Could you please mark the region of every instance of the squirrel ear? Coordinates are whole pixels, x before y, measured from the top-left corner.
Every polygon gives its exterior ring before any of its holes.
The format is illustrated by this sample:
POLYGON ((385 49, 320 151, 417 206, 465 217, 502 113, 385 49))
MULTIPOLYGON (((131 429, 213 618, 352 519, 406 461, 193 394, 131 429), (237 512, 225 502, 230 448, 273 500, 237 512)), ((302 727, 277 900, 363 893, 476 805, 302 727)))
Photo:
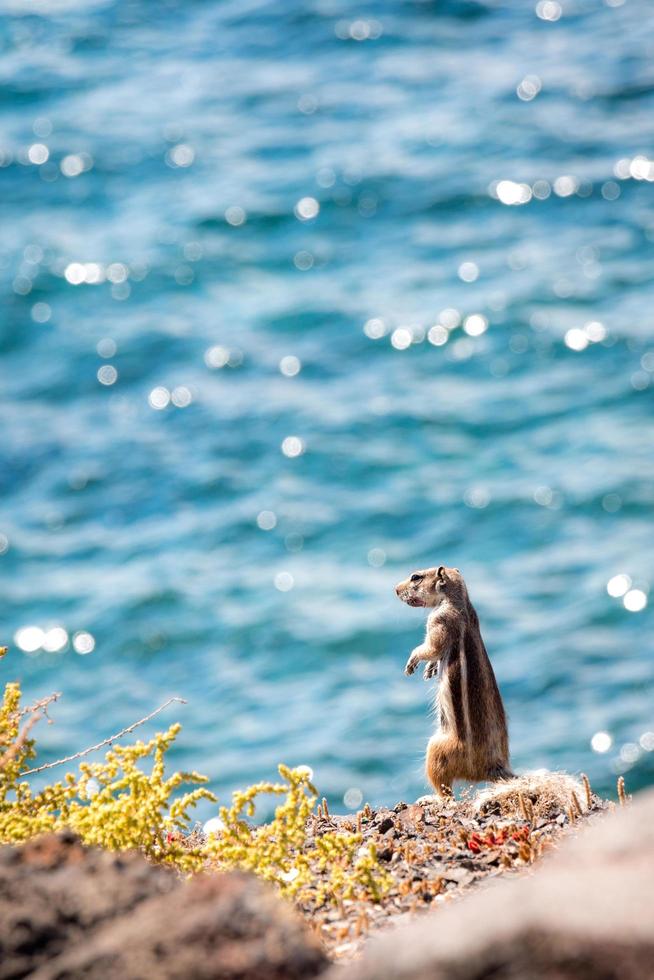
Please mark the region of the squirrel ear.
POLYGON ((438 567, 437 574, 437 579, 442 582, 446 581, 445 569, 442 565, 438 567))

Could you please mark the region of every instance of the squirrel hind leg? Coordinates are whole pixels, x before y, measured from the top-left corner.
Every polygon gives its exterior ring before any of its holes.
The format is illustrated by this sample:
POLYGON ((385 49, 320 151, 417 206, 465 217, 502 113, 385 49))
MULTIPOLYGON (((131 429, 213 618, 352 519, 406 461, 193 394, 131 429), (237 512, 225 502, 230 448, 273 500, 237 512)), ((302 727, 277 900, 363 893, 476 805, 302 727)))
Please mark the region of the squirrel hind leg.
POLYGON ((452 784, 455 779, 465 777, 466 773, 465 753, 457 740, 447 735, 435 735, 430 740, 428 744, 425 762, 426 776, 438 795, 443 797, 452 796, 452 784))

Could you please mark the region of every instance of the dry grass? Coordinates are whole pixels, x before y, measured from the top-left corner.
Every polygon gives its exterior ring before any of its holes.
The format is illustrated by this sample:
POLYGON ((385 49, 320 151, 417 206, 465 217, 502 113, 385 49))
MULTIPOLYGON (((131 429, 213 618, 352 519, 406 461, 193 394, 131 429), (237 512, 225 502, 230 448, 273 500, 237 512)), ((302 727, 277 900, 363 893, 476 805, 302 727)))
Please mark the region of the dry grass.
POLYGON ((565 773, 541 770, 492 784, 477 794, 476 804, 480 812, 515 813, 519 811, 528 819, 540 819, 572 809, 574 814, 580 816, 592 806, 592 795, 589 784, 586 790, 583 780, 579 780, 565 773))

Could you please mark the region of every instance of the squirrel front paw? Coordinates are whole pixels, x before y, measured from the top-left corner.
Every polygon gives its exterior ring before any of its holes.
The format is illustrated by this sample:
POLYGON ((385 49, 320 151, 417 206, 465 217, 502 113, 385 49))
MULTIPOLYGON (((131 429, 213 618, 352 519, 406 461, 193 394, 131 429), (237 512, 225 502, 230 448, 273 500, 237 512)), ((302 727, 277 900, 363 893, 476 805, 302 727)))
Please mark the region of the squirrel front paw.
POLYGON ((428 662, 424 670, 423 675, 423 679, 427 681, 438 675, 438 662, 428 662))
POLYGON ((405 666, 404 673, 409 676, 413 674, 418 666, 420 660, 418 656, 413 653, 409 658, 405 666))

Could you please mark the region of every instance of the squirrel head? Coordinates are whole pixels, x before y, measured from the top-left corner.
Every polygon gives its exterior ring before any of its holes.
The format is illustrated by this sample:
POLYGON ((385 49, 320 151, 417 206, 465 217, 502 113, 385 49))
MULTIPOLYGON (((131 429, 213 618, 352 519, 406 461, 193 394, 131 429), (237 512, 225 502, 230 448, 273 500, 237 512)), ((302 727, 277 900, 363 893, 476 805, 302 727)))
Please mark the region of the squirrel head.
POLYGON ((456 607, 464 608, 467 598, 467 590, 462 576, 458 568, 451 568, 440 565, 429 569, 416 571, 395 587, 396 593, 401 600, 411 606, 437 608, 446 600, 456 607))

